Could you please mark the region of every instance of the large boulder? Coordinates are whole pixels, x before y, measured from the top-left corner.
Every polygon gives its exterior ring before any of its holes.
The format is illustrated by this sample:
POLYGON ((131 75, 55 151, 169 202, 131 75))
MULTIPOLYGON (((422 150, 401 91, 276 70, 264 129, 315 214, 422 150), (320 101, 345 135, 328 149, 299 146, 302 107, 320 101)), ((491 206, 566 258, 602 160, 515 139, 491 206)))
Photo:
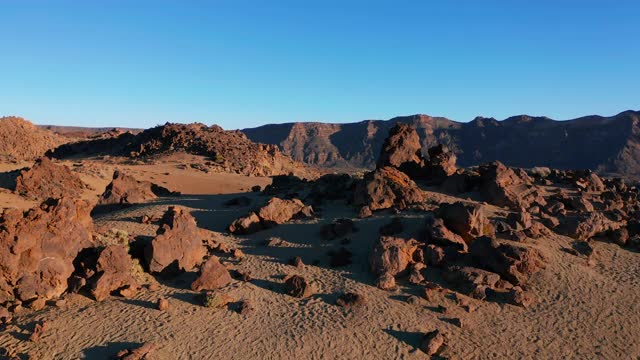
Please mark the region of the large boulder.
POLYGON ((456 173, 456 155, 448 149, 447 145, 439 144, 428 149, 429 159, 426 165, 426 173, 427 177, 431 183, 440 184, 448 177, 456 173))
POLYGON ((56 164, 50 159, 44 157, 37 160, 31 168, 21 170, 15 181, 15 191, 19 194, 31 199, 38 200, 45 200, 49 198, 59 198, 64 197, 79 198, 87 187, 82 181, 78 175, 65 166, 56 164))
POLYGON ((584 216, 579 216, 568 218, 562 226, 560 230, 564 232, 564 234, 578 240, 586 241, 595 236, 603 234, 609 231, 618 229, 621 225, 609 219, 600 212, 592 212, 584 216))
POLYGON ((251 212, 246 216, 236 219, 229 227, 229 231, 235 234, 249 234, 280 224, 282 224, 293 219, 313 217, 313 208, 306 205, 298 199, 290 199, 284 200, 273 196, 266 205, 256 211, 251 212))
POLYGON ((147 181, 138 181, 133 177, 126 174, 121 171, 116 170, 113 175, 113 178, 110 184, 108 184, 104 192, 99 198, 98 205, 131 204, 141 203, 164 196, 174 196, 179 194, 160 186, 147 181))
POLYGON ((538 250, 531 248, 509 244, 499 244, 496 240, 489 237, 484 236, 476 239, 470 246, 469 251, 474 261, 482 268, 499 274, 506 280, 515 285, 525 285, 533 274, 545 267, 545 261, 543 256, 538 250))
POLYGON ((442 219, 446 228, 461 236, 466 243, 471 243, 477 237, 485 235, 492 236, 495 234, 495 229, 486 216, 482 205, 472 204, 468 204, 461 202, 457 202, 452 204, 447 203, 443 203, 438 210, 438 214, 442 219))
POLYGON ((92 245, 93 224, 90 215, 90 203, 65 197, 57 200, 47 200, 38 207, 25 212, 15 209, 5 210, 0 216, 0 304, 15 297, 22 302, 39 298, 49 299, 61 295, 67 288, 67 281, 74 270, 73 261, 80 250, 92 245))
POLYGON ((450 266, 443 271, 442 275, 445 280, 460 291, 466 294, 470 294, 477 293, 479 289, 488 288, 495 288, 499 280, 500 282, 500 275, 493 272, 488 271, 472 267, 464 266, 450 266))
POLYGON ((404 172, 411 177, 419 176, 424 164, 421 149, 420 139, 414 127, 410 125, 402 123, 397 123, 390 131, 382 147, 377 164, 378 168, 389 166, 394 167, 404 172))
POLYGON ((192 290, 196 291, 205 290, 213 290, 224 287, 232 281, 231 275, 227 269, 219 260, 216 256, 212 256, 203 264, 198 277, 191 285, 192 290))
POLYGON ((461 236, 453 232, 446 227, 443 219, 432 216, 428 216, 426 219, 425 236, 425 240, 427 243, 445 247, 451 247, 458 251, 465 252, 467 251, 467 244, 461 236))
POLYGON ((160 222, 160 227, 157 231, 157 235, 145 250, 145 257, 149 270, 153 273, 173 273, 179 271, 191 271, 197 268, 201 263, 207 251, 203 243, 205 236, 202 229, 198 227, 194 218, 184 208, 171 206, 165 213, 160 222))
POLYGON ((138 283, 133 276, 133 264, 126 245, 122 244, 110 244, 103 247, 95 247, 82 250, 74 262, 75 268, 75 272, 71 283, 81 285, 74 288, 76 292, 85 286, 91 295, 98 301, 104 300, 113 293, 125 290, 132 290, 138 288, 138 283))
POLYGON ((418 248, 418 242, 414 239, 407 239, 385 236, 381 236, 375 246, 369 258, 370 267, 372 272, 377 275, 388 274, 393 276, 405 272, 410 264, 414 262, 413 256, 418 248))
POLYGON ((533 181, 524 171, 507 167, 498 161, 480 166, 478 170, 480 174, 480 186, 479 190, 485 201, 494 205, 504 207, 520 208, 521 207, 528 208, 534 200, 540 200, 540 197, 531 185, 533 181))
POLYGON ((372 211, 380 210, 395 207, 399 209, 404 209, 411 205, 420 204, 424 201, 424 196, 422 190, 420 190, 414 181, 409 178, 406 174, 393 167, 382 167, 366 174, 362 180, 358 183, 354 192, 353 202, 355 206, 367 207, 372 211))

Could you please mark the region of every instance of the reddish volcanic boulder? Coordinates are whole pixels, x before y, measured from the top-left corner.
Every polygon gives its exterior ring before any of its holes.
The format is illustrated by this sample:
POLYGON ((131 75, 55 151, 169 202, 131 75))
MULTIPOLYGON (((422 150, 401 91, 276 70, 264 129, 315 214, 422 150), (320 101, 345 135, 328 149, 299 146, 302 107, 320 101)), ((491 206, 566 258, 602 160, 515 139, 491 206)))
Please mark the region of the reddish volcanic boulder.
POLYGON ((422 203, 424 199, 422 191, 417 187, 416 183, 412 180, 404 173, 392 167, 382 167, 366 174, 356 187, 353 200, 354 205, 361 207, 367 207, 372 211, 380 210, 395 207, 399 209, 404 209, 411 205, 422 203))
POLYGON ((500 275, 493 272, 488 271, 472 267, 450 266, 443 271, 443 278, 450 284, 465 294, 471 294, 482 288, 495 288, 499 280, 500 282, 500 275))
POLYGON ((269 225, 274 224, 282 224, 292 219, 309 217, 313 217, 313 210, 310 206, 306 206, 303 202, 298 199, 285 200, 274 197, 268 201, 266 205, 259 209, 257 213, 263 224, 269 225))
POLYGON ((457 202, 452 204, 442 203, 438 211, 438 215, 442 218, 446 227, 460 236, 467 244, 471 242, 477 237, 485 235, 490 236, 494 236, 495 230, 493 226, 489 221, 484 214, 484 209, 481 205, 473 204, 466 204, 462 202, 457 202))
POLYGON ((172 192, 165 188, 147 181, 139 181, 131 176, 127 175, 120 171, 114 171, 112 182, 108 185, 98 201, 98 205, 129 204, 133 204, 140 203, 160 197, 165 196, 174 196, 179 194, 172 192))
POLYGON ((249 213, 248 215, 237 219, 229 226, 229 231, 235 234, 250 234, 275 225, 282 224, 293 219, 313 217, 313 208, 310 206, 306 206, 303 202, 297 199, 284 200, 273 196, 266 205, 254 212, 249 213))
POLYGON ((218 257, 212 255, 204 264, 200 270, 200 273, 197 279, 192 283, 191 287, 193 291, 208 290, 214 290, 225 286, 230 283, 232 279, 229 272, 223 264, 221 264, 218 257))
POLYGON ((390 131, 382 147, 377 164, 378 168, 389 166, 394 167, 404 172, 410 176, 415 176, 419 175, 424 165, 424 161, 422 157, 420 139, 414 127, 410 125, 402 123, 397 123, 390 131))
POLYGON ((445 344, 446 339, 439 330, 435 330, 425 334, 421 340, 420 349, 424 352, 429 356, 437 355, 445 344))
POLYGON ((480 179, 480 193, 487 202, 497 206, 514 207, 518 208, 521 207, 528 208, 533 201, 539 198, 531 186, 532 180, 525 172, 518 169, 517 171, 504 165, 497 161, 479 167, 480 179))
POLYGON ((433 216, 426 217, 425 239, 427 243, 448 247, 452 247, 458 251, 467 252, 467 244, 461 236, 454 233, 447 228, 441 218, 437 218, 433 216))
POLYGON ((285 281, 285 292, 289 295, 293 297, 303 298, 308 297, 313 294, 313 289, 311 285, 304 277, 295 275, 288 277, 285 281))
MULTIPOLYGON (((102 301, 114 292, 121 290, 130 289, 134 291, 139 287, 137 281, 133 278, 132 273, 133 263, 125 245, 121 244, 112 244, 105 247, 97 248, 99 247, 83 249, 74 261, 75 271, 72 282, 76 284, 86 284, 86 287, 94 298, 98 301, 102 301)), ((128 292, 123 292, 118 295, 124 295, 128 292)), ((76 287, 74 291, 81 290, 76 287)))
POLYGON ((452 152, 449 149, 446 145, 440 144, 428 149, 429 159, 426 165, 426 174, 431 183, 441 184, 446 178, 456 173, 456 155, 452 152))
POLYGON ((67 280, 74 271, 73 260, 81 249, 92 245, 93 222, 89 214, 90 206, 88 202, 66 198, 55 200, 49 200, 41 204, 39 208, 34 208, 25 212, 15 209, 5 210, 0 216, 0 304, 14 297, 22 301, 32 300, 38 298, 49 299, 61 295, 67 288, 67 280))
POLYGON ((37 160, 32 168, 21 170, 16 179, 15 192, 28 198, 38 200, 45 200, 49 198, 59 198, 64 197, 79 198, 87 187, 76 173, 72 172, 69 168, 63 165, 58 165, 48 158, 44 157, 37 160))
POLYGON ((568 218, 561 228, 567 236, 580 240, 587 240, 597 235, 603 234, 608 231, 615 230, 620 227, 618 223, 612 221, 607 218, 600 212, 592 212, 585 216, 568 218))
POLYGON ((405 239, 393 237, 381 236, 373 250, 369 258, 370 267, 372 272, 378 275, 387 274, 394 276, 407 270, 408 265, 414 262, 413 257, 415 252, 418 248, 418 242, 414 239, 405 239))
POLYGON ((194 218, 186 211, 182 208, 178 207, 169 207, 160 222, 160 227, 157 231, 157 235, 145 250, 145 258, 147 262, 149 270, 153 273, 165 272, 188 271, 194 270, 202 261, 207 252, 202 240, 205 237, 202 229, 198 227, 194 218))
POLYGON ((483 268, 497 273, 510 282, 515 285, 523 285, 527 283, 531 275, 545 267, 544 259, 541 253, 536 249, 508 244, 500 244, 494 239, 485 236, 477 239, 470 245, 469 250, 475 262, 483 268))
POLYGON ((150 355, 157 347, 156 343, 148 342, 135 349, 127 349, 120 351, 116 354, 116 359, 121 360, 147 360, 151 359, 150 355))

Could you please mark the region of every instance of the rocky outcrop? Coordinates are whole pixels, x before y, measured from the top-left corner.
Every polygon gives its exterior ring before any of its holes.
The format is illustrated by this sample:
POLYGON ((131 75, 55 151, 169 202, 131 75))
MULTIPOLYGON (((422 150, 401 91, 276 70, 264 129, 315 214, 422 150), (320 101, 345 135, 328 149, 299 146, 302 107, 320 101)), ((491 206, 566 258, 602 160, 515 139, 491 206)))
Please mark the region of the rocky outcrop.
POLYGON ((104 247, 98 247, 88 248, 81 251, 74 261, 75 271, 73 276, 70 280, 71 288, 76 291, 86 288, 89 292, 97 301, 101 301, 105 299, 113 293, 123 296, 134 293, 139 286, 132 274, 133 268, 133 264, 126 245, 120 244, 111 244, 104 247))
POLYGON ((310 282, 303 277, 298 275, 294 275, 285 279, 285 292, 289 295, 293 297, 300 298, 304 298, 308 297, 312 295, 314 290, 310 282))
POLYGON ((59 198, 64 197, 79 198, 87 186, 82 181, 78 175, 65 166, 56 164, 51 160, 47 158, 39 158, 31 168, 21 170, 15 181, 15 192, 30 199, 39 200, 45 200, 49 198, 59 198))
POLYGON ((192 124, 167 124, 145 130, 137 134, 125 133, 115 137, 87 140, 63 145, 48 153, 49 157, 62 158, 74 156, 89 156, 106 155, 142 158, 170 154, 176 152, 185 152, 190 154, 206 156, 210 159, 206 164, 208 170, 215 172, 227 172, 255 176, 285 175, 291 173, 307 177, 316 176, 314 172, 302 164, 294 161, 281 153, 277 146, 269 144, 260 144, 252 142, 241 131, 226 131, 216 125, 210 126, 196 123, 192 124))
POLYGON ((262 207, 256 211, 254 211, 243 217, 235 220, 229 227, 230 232, 236 234, 250 234, 277 225, 282 224, 293 219, 307 218, 313 216, 313 207, 307 206, 298 199, 285 200, 275 197, 273 197, 262 207))
POLYGON ((44 156, 47 151, 68 141, 69 140, 50 131, 39 128, 23 118, 17 117, 0 117, 0 149, 0 158, 17 161, 22 160, 32 160, 44 156))
POLYGON ((372 211, 386 209, 394 207, 398 209, 404 209, 412 205, 420 204, 424 201, 423 193, 418 187, 414 181, 409 178, 406 174, 392 167, 383 167, 366 174, 362 180, 356 186, 353 197, 353 204, 360 207, 367 207, 372 211))
POLYGON ((539 251, 532 248, 507 244, 500 244, 494 239, 485 236, 477 239, 471 244, 469 248, 471 256, 480 267, 498 274, 505 279, 515 285, 525 285, 534 273, 545 267, 545 261, 542 255, 539 251))
POLYGON ((369 262, 371 270, 374 274, 379 275, 388 274, 392 276, 405 272, 410 264, 414 262, 414 254, 418 248, 418 242, 414 239, 407 239, 385 236, 381 236, 374 248, 369 258, 369 262))
POLYGON ((160 222, 160 227, 157 231, 157 235, 145 249, 145 257, 148 269, 153 273, 174 273, 180 271, 193 271, 201 264, 204 257, 207 253, 206 249, 203 243, 205 236, 202 229, 198 227, 194 218, 184 209, 180 207, 169 207, 163 216, 160 222))
POLYGON ((0 303, 15 298, 22 301, 27 301, 39 298, 48 299, 61 295, 67 288, 67 281, 74 270, 73 261, 80 250, 92 245, 93 222, 89 215, 90 207, 88 202, 66 198, 45 201, 40 207, 31 209, 25 212, 14 209, 5 210, 0 217, 0 279, 0 303))
POLYGON ((224 265, 220 263, 219 258, 212 256, 203 264, 198 277, 191 285, 191 289, 195 291, 206 290, 213 290, 224 287, 232 281, 231 275, 224 265))
POLYGON ((443 144, 439 144, 428 149, 429 159, 426 165, 426 176, 429 182, 435 184, 440 184, 448 177, 456 173, 456 155, 448 149, 450 148, 443 144))
POLYGON ((388 136, 385 140, 380 153, 377 164, 377 168, 388 167, 394 167, 412 177, 420 176, 424 163, 422 156, 421 146, 419 137, 415 129, 409 125, 401 123, 397 123, 389 132, 388 136))
POLYGON ((112 181, 107 186, 105 190, 98 200, 98 205, 122 205, 142 203, 146 201, 166 196, 176 196, 180 193, 170 191, 170 190, 147 181, 139 181, 134 178, 118 170, 114 172, 112 181))
POLYGON ((470 243, 477 237, 485 235, 490 236, 494 236, 496 230, 486 217, 484 209, 482 205, 472 204, 466 204, 462 202, 458 202, 451 204, 443 203, 438 210, 437 214, 443 220, 445 227, 461 237, 466 243, 470 243))
POLYGON ((268 125, 242 131, 255 142, 276 144, 295 160, 326 166, 373 168, 389 130, 398 123, 408 124, 416 128, 423 150, 440 143, 447 145, 456 156, 460 167, 469 167, 497 160, 509 166, 524 168, 543 166, 559 169, 590 169, 595 171, 640 176, 640 114, 636 111, 626 111, 611 117, 589 116, 571 120, 557 121, 549 118, 520 115, 501 120, 479 117, 468 122, 457 122, 445 118, 420 115, 397 117, 386 121, 372 120, 344 124, 296 123, 268 125))
POLYGON ((531 186, 532 181, 524 171, 507 167, 501 163, 496 161, 479 167, 480 179, 480 193, 487 202, 497 206, 516 208, 527 208, 536 200, 540 198, 535 190, 531 186))

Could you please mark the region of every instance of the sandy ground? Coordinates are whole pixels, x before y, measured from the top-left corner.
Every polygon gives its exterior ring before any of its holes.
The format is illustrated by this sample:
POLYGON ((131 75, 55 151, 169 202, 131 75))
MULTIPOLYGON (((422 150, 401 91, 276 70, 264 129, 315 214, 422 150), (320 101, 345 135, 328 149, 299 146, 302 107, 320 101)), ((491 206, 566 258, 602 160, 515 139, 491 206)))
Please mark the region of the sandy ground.
MULTIPOLYGON (((158 290, 143 289, 134 299, 111 298, 99 303, 81 295, 68 296, 68 306, 61 308, 49 306, 39 312, 26 312, 16 317, 17 326, 11 326, 0 334, 0 348, 15 350, 36 359, 110 359, 117 351, 149 341, 159 343, 155 359, 421 359, 427 356, 417 349, 422 333, 435 329, 445 332, 449 340, 443 355, 454 359, 637 359, 640 355, 640 255, 612 244, 594 243, 596 266, 589 266, 584 259, 561 250, 569 246, 570 239, 560 236, 531 240, 527 243, 543 251, 548 260, 547 268, 533 276, 531 287, 540 300, 529 309, 491 302, 470 301, 479 307, 470 314, 455 304, 451 292, 445 291, 430 302, 423 299, 413 305, 406 301, 409 295, 418 294, 422 288, 400 281, 400 290, 392 293, 377 289, 367 264, 368 255, 376 240, 379 227, 390 221, 393 215, 384 214, 360 220, 352 209, 338 202, 321 208, 317 219, 286 224, 248 236, 238 237, 221 234, 219 240, 241 249, 247 255, 241 261, 223 256, 223 261, 232 268, 250 272, 255 280, 247 283, 236 281, 221 291, 230 294, 236 300, 251 300, 256 310, 250 315, 241 315, 229 309, 213 310, 200 306, 189 286, 195 275, 190 272, 172 280, 161 280, 158 290), (342 217, 354 218, 359 229, 344 246, 340 240, 324 241, 319 236, 320 226, 342 217), (288 274, 300 274, 313 281, 317 293, 308 299, 295 299, 283 293, 283 277, 288 274), (367 306, 346 310, 334 305, 338 294, 345 290, 366 294, 367 306), (330 267, 327 252, 342 246, 354 253, 353 264, 339 268, 330 267), (35 322, 47 319, 51 327, 37 344, 26 340, 35 322), (156 300, 162 297, 170 298, 170 310, 163 312, 155 308, 156 300), (307 265, 300 270, 286 264, 293 256, 300 256, 307 265), (273 236, 282 239, 282 243, 274 247, 265 246, 265 241, 273 236), (454 317, 463 318, 465 325, 460 329, 448 321, 454 317), (446 315, 436 311, 438 304, 448 307, 446 315)), ((266 185, 271 179, 205 173, 192 169, 179 169, 173 164, 131 165, 127 170, 137 177, 147 179, 185 193, 183 197, 165 199, 100 216, 94 220, 99 228, 116 228, 138 235, 154 235, 157 226, 140 224, 137 220, 143 214, 161 214, 170 204, 189 207, 201 227, 223 233, 230 222, 268 198, 246 190, 255 184, 266 185), (254 201, 249 207, 227 208, 222 202, 243 192, 254 201)), ((415 213, 400 214, 405 226, 404 236, 416 236, 422 225, 422 215, 415 213)), ((87 171, 84 179, 98 190, 108 183, 111 169, 104 169, 105 178, 87 171)), ((440 282, 438 270, 428 269, 428 280, 440 282)), ((159 281, 146 275, 147 284, 159 281)))

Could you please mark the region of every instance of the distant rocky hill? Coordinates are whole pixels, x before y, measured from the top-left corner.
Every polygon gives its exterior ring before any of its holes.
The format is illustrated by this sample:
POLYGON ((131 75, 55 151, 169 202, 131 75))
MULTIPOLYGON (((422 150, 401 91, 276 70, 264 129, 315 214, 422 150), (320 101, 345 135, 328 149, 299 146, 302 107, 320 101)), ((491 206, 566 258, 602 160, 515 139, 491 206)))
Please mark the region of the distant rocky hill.
POLYGON ((500 121, 493 118, 479 117, 468 123, 462 123, 443 118, 418 115, 399 117, 388 120, 369 120, 356 123, 338 124, 316 123, 293 123, 268 125, 241 130, 253 141, 278 145, 282 151, 296 160, 323 166, 373 168, 385 138, 391 128, 398 122, 407 123, 416 127, 424 154, 428 147, 441 143, 446 145, 458 156, 458 164, 462 166, 472 166, 491 161, 498 160, 510 166, 523 167, 545 166, 562 169, 591 169, 603 173, 613 173, 636 177, 640 176, 640 130, 639 123, 640 113, 636 111, 626 111, 612 117, 588 116, 566 121, 558 121, 546 117, 516 116, 500 121))
POLYGON ((31 160, 41 156, 48 150, 53 148, 68 141, 69 140, 45 129, 39 128, 30 122, 20 117, 0 117, 0 157, 4 159, 13 160, 31 160))
POLYGON ((68 126, 47 125, 38 125, 39 128, 48 130, 58 135, 74 139, 78 139, 98 137, 104 136, 107 134, 128 132, 137 133, 144 131, 142 129, 111 127, 100 127, 96 128, 88 127, 68 126))
POLYGON ((234 173, 257 176, 261 176, 295 174, 299 176, 307 177, 312 173, 305 164, 294 161, 288 156, 281 153, 277 146, 273 145, 258 144, 250 140, 240 131, 226 131, 217 125, 209 126, 200 123, 186 124, 168 124, 145 130, 136 134, 129 132, 112 132, 104 133, 98 137, 66 144, 59 147, 47 153, 49 157, 58 158, 104 156, 121 156, 133 158, 146 158, 165 155, 177 152, 181 152, 209 157, 207 165, 212 171, 234 173))

